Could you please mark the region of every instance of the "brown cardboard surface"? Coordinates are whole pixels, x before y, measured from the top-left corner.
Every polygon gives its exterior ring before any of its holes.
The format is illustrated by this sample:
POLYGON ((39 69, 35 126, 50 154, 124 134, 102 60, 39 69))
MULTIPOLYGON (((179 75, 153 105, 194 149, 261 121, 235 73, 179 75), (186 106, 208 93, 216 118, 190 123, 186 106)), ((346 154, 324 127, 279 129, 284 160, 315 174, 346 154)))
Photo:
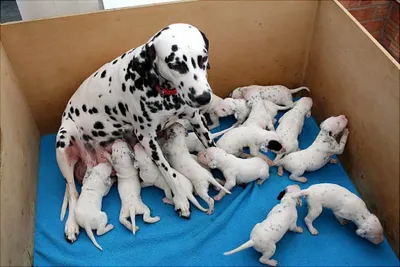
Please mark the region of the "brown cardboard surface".
POLYGON ((387 237, 395 251, 399 256, 399 98, 400 72, 399 65, 369 33, 354 19, 349 14, 340 4, 332 1, 321 1, 316 20, 315 30, 310 51, 305 77, 305 85, 311 88, 311 95, 314 101, 313 113, 319 122, 332 115, 345 114, 349 119, 350 137, 341 160, 366 203, 378 216, 383 222, 387 237))
POLYGON ((318 1, 197 1, 99 12, 95 13, 2 25, 1 39, 13 66, 21 82, 21 87, 27 99, 41 134, 53 133, 57 131, 61 121, 61 115, 70 97, 84 79, 105 63, 129 49, 137 46, 148 40, 155 32, 171 23, 180 22, 190 23, 200 28, 207 36, 210 41, 210 83, 215 93, 221 96, 227 96, 229 91, 240 85, 257 84, 285 84, 289 86, 297 86, 301 82, 313 23, 318 1))
POLYGON ((0 233, 1 266, 31 266, 33 255, 33 245, 35 218, 36 193, 39 158, 40 135, 32 116, 26 100, 21 92, 17 79, 8 59, 2 44, 0 42, 1 68, 1 106, 0 110, 1 116, 1 123, 0 127, 1 135, 1 154, 0 189, 1 193, 0 198, 1 202, 0 233))

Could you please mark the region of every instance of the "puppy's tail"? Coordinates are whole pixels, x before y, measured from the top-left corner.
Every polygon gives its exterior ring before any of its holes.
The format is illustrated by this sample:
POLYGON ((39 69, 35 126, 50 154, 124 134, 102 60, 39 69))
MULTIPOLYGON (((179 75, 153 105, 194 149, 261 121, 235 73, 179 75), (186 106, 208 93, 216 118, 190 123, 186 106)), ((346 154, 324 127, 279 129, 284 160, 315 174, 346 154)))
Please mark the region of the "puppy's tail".
POLYGON ((231 127, 219 132, 215 133, 211 133, 211 138, 214 139, 222 135, 227 132, 236 127, 237 126, 233 125, 231 127))
POLYGON ((66 184, 64 196, 62 204, 60 217, 60 221, 63 221, 65 216, 66 211, 68 203, 68 189, 66 184))
POLYGON ((88 223, 86 223, 84 228, 88 236, 92 242, 98 249, 102 251, 102 247, 98 244, 95 238, 92 230, 88 223))
POLYGON ((229 191, 219 183, 216 181, 214 177, 210 176, 208 176, 207 179, 210 183, 218 188, 228 194, 231 194, 231 192, 229 191))
POLYGON ((225 256, 233 254, 243 250, 254 246, 254 242, 251 240, 248 241, 237 248, 228 252, 223 253, 225 256))
POLYGON ((193 195, 194 194, 188 194, 188 196, 187 196, 190 201, 200 210, 203 212, 207 212, 209 210, 207 209, 206 209, 200 205, 200 204, 197 200, 193 195))
POLYGON ((296 93, 302 90, 308 90, 306 91, 310 92, 309 88, 304 86, 301 87, 300 87, 293 89, 289 89, 289 90, 291 93, 292 94, 296 93))
POLYGON ((294 106, 294 102, 292 105, 286 106, 281 106, 274 103, 273 104, 277 109, 279 111, 287 110, 293 107, 294 106))
POLYGON ((310 190, 306 189, 304 190, 298 191, 300 192, 291 193, 291 196, 293 199, 298 198, 303 196, 307 196, 309 195, 309 191, 310 190))

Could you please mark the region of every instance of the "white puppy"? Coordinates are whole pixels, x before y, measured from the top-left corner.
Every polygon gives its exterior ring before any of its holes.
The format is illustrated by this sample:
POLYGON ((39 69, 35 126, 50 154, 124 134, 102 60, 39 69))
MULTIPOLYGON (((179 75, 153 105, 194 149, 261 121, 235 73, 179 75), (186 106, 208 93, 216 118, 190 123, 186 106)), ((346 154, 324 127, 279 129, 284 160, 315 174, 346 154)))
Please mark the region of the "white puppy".
POLYGON ((251 111, 248 117, 244 123, 243 122, 242 126, 251 126, 253 125, 261 128, 262 129, 266 129, 272 131, 276 130, 273 124, 274 119, 271 115, 266 108, 262 99, 258 97, 258 99, 253 101, 251 107, 251 111))
POLYGON ((134 234, 140 228, 136 226, 135 217, 138 214, 143 215, 143 221, 147 223, 155 223, 160 220, 160 216, 151 217, 149 207, 143 203, 140 193, 141 193, 141 187, 138 172, 138 167, 134 160, 134 155, 128 144, 120 139, 116 139, 112 145, 112 153, 109 159, 112 163, 118 178, 118 190, 121 201, 121 207, 119 219, 121 224, 122 224, 134 234), (131 223, 127 220, 131 217, 131 223))
POLYGON ((242 98, 247 99, 246 96, 249 90, 257 91, 263 99, 269 100, 278 105, 287 106, 293 106, 293 101, 292 94, 304 90, 311 91, 306 87, 301 87, 293 89, 289 89, 282 85, 263 86, 255 85, 248 86, 242 87, 235 89, 232 93, 232 98, 242 98))
POLYGON ((275 132, 262 129, 256 126, 240 126, 242 127, 235 128, 224 134, 218 141, 216 145, 224 150, 229 154, 237 156, 243 156, 243 148, 249 147, 251 156, 255 157, 257 156, 262 158, 272 165, 272 162, 269 158, 259 151, 260 149, 264 152, 270 150, 276 153, 281 153, 285 151, 285 148, 281 145, 279 137, 275 132))
POLYGON ((279 125, 276 130, 276 132, 280 138, 282 144, 286 149, 285 153, 281 153, 276 156, 275 161, 279 160, 284 154, 288 154, 299 150, 298 136, 301 132, 303 128, 305 116, 310 117, 311 115, 311 110, 313 102, 311 98, 307 97, 303 97, 297 101, 292 109, 285 113, 279 120, 279 125))
POLYGON ((239 99, 225 98, 215 110, 215 113, 220 117, 225 117, 233 114, 235 118, 238 121, 233 125, 236 126, 242 124, 247 118, 249 115, 251 111, 251 106, 246 105, 246 100, 243 99, 239 99))
MULTIPOLYGON (((217 168, 221 170, 226 180, 224 186, 227 190, 231 190, 236 184, 236 183, 241 184, 249 183, 258 179, 258 184, 262 184, 265 180, 269 178, 269 166, 266 161, 258 157, 246 159, 241 159, 227 153, 220 148, 213 147, 198 153, 198 160, 202 163, 213 169, 217 168)), ((220 191, 218 195, 213 198, 216 200, 221 200, 225 194, 225 191, 220 191)))
POLYGON ((165 154, 168 161, 172 167, 185 176, 191 181, 198 195, 208 204, 209 208, 206 214, 212 214, 214 210, 214 200, 208 194, 208 188, 210 183, 229 194, 231 193, 217 182, 210 172, 205 169, 194 160, 187 149, 185 142, 185 137, 186 131, 182 125, 178 123, 175 123, 167 129, 167 134, 168 138, 163 147, 164 154, 165 154))
POLYGON ((312 185, 312 186, 295 194, 296 197, 306 196, 308 206, 308 213, 305 218, 305 222, 310 232, 314 235, 318 234, 312 223, 321 213, 324 207, 325 208, 331 209, 338 221, 342 224, 346 224, 348 219, 353 222, 359 227, 356 231, 357 235, 368 240, 374 244, 378 244, 382 243, 384 239, 382 226, 376 216, 369 212, 363 200, 353 193, 341 186, 334 184, 324 183, 312 185))
POLYGON ((297 220, 298 216, 296 206, 301 205, 300 201, 295 199, 290 195, 296 192, 300 191, 300 187, 296 185, 291 185, 279 194, 278 198, 281 202, 272 209, 268 214, 266 219, 262 223, 257 223, 251 232, 250 236, 250 240, 233 250, 228 252, 225 252, 224 255, 230 255, 245 249, 252 247, 259 252, 263 254, 259 261, 264 264, 272 266, 277 266, 277 261, 270 258, 274 255, 276 248, 276 243, 278 243, 288 230, 298 233, 302 233, 303 229, 297 225, 297 220))
MULTIPOLYGON (((143 181, 141 184, 142 187, 156 186, 164 191, 166 197, 162 201, 167 204, 173 204, 171 190, 162 174, 159 169, 145 151, 143 147, 139 142, 134 146, 135 160, 138 165, 139 169, 139 176, 143 181)), ((177 178, 179 182, 186 191, 190 193, 188 198, 200 211, 206 212, 207 210, 199 204, 197 200, 193 194, 193 186, 189 179, 178 172, 176 172, 177 178)))
POLYGON ((279 110, 280 111, 287 110, 291 108, 291 106, 283 106, 277 105, 274 103, 268 100, 263 99, 264 104, 265 108, 266 108, 268 113, 270 114, 273 119, 273 123, 277 122, 276 121, 275 117, 277 116, 279 110))
POLYGON ((113 224, 108 224, 108 218, 106 213, 101 211, 102 205, 102 198, 107 195, 114 181, 110 177, 112 170, 111 163, 99 163, 99 164, 87 171, 83 180, 83 185, 81 189, 81 193, 77 202, 75 210, 74 210, 77 223, 80 227, 84 228, 88 236, 92 242, 98 249, 102 250, 102 247, 97 242, 93 234, 92 230, 97 229, 96 235, 102 235, 113 229, 113 224))
MULTIPOLYGON (((347 118, 343 115, 335 117, 331 117, 322 122, 320 126, 321 129, 315 141, 306 149, 290 153, 284 157, 274 162, 274 166, 281 166, 288 171, 291 172, 290 179, 304 183, 308 180, 301 175, 303 175, 305 171, 314 171, 319 169, 329 162, 332 155, 338 155, 342 154, 348 137, 349 131, 346 127, 348 122, 347 118), (343 131, 339 144, 335 139, 338 134, 343 131)), ((282 169, 280 169, 278 175, 282 176, 282 169)))

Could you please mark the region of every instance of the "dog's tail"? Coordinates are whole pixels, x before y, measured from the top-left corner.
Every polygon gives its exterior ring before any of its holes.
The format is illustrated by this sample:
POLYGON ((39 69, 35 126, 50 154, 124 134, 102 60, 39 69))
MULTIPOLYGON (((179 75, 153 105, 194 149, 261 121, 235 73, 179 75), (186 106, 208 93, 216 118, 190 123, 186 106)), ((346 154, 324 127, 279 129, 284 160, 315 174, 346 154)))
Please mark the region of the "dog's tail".
POLYGON ((89 224, 86 221, 84 228, 88 236, 92 242, 98 249, 102 251, 103 250, 101 246, 98 244, 95 238, 92 230, 89 224))
POLYGON ((230 194, 232 193, 229 191, 219 183, 218 183, 212 175, 208 175, 207 178, 207 179, 211 184, 224 191, 225 193, 230 194))
POLYGON ((237 126, 233 125, 231 127, 219 132, 215 133, 211 133, 211 138, 214 139, 222 135, 227 132, 236 127, 237 126))
POLYGON ((308 90, 306 91, 310 92, 309 88, 304 86, 296 88, 292 89, 289 89, 289 90, 291 93, 292 94, 296 93, 302 90, 308 90))
POLYGON ((281 106, 274 103, 273 104, 276 108, 278 111, 288 110, 289 109, 293 107, 295 103, 291 104, 293 105, 285 106, 281 106))
POLYGON ((235 249, 228 252, 223 253, 226 257, 226 255, 230 255, 238 252, 243 250, 254 246, 254 242, 251 240, 248 241, 235 249))
POLYGON ((291 193, 291 197, 294 199, 304 196, 308 196, 310 192, 309 191, 308 189, 304 189, 306 190, 302 190, 297 192, 291 193))
POLYGON ((60 217, 60 221, 63 221, 65 216, 66 211, 68 204, 68 189, 66 184, 64 196, 62 204, 60 217))
POLYGON ((188 196, 188 198, 194 205, 195 206, 200 210, 203 212, 207 212, 209 210, 201 206, 199 202, 197 200, 193 195, 194 194, 188 194, 187 198, 188 196))

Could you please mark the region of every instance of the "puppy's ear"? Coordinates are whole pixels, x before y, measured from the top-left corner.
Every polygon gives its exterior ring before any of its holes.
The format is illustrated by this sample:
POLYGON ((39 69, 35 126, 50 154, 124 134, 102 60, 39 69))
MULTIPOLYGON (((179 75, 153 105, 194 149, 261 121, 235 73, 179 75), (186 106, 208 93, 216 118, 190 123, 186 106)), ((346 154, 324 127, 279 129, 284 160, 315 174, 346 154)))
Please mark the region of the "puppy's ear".
POLYGON ((205 43, 205 47, 208 53, 209 49, 209 41, 205 34, 201 31, 200 32, 201 34, 205 43))
POLYGON ((286 193, 286 189, 282 191, 281 191, 277 197, 277 201, 278 199, 279 201, 283 198, 286 193))
POLYGON ((366 231, 362 229, 357 229, 356 232, 357 236, 358 234, 359 236, 364 238, 366 234, 366 231))
POLYGON ((329 136, 333 137, 332 136, 332 131, 330 131, 328 132, 329 136))

